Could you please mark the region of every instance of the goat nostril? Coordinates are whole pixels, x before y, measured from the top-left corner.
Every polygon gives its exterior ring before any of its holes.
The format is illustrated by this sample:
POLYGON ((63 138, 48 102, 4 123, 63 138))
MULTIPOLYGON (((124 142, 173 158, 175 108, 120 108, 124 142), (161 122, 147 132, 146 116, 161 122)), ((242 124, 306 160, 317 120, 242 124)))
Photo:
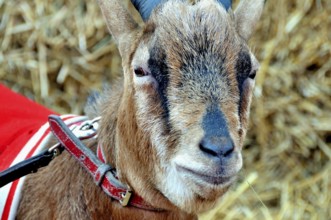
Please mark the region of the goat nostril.
POLYGON ((232 153, 234 150, 234 145, 232 141, 232 140, 229 139, 221 141, 217 141, 216 143, 209 138, 205 138, 200 142, 199 146, 200 150, 212 156, 217 157, 222 157, 227 158, 225 157, 230 157, 232 153))
POLYGON ((202 140, 199 145, 200 150, 206 153, 216 157, 218 156, 216 149, 213 149, 212 146, 211 146, 204 140, 202 140))
POLYGON ((234 150, 234 145, 231 141, 231 143, 227 144, 224 146, 223 155, 225 157, 229 157, 232 153, 234 150))

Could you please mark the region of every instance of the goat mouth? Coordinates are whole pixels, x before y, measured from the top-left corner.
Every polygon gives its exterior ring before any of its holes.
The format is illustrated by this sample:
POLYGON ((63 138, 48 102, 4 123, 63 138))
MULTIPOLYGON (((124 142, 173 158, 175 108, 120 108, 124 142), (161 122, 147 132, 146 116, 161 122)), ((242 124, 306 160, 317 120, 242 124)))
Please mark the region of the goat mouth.
POLYGON ((209 175, 206 173, 201 173, 182 166, 177 166, 178 171, 183 172, 201 180, 202 180, 207 183, 214 185, 229 185, 235 178, 235 176, 226 176, 216 175, 218 176, 209 175))

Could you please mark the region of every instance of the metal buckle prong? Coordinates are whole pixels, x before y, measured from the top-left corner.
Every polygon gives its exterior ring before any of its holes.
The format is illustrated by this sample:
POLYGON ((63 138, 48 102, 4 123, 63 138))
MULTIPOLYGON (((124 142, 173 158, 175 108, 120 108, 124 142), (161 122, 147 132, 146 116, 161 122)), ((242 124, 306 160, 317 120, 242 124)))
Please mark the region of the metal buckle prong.
POLYGON ((128 190, 124 193, 121 193, 122 199, 121 198, 120 203, 123 207, 127 206, 131 197, 132 193, 132 192, 128 190))

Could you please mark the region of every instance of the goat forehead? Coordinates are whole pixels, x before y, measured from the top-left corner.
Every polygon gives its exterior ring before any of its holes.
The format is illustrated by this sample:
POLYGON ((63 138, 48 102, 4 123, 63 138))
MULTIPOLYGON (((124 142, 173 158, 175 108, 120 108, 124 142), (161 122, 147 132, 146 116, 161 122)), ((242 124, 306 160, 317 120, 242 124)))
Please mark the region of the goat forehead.
POLYGON ((193 6, 183 2, 171 1, 163 6, 153 18, 155 25, 155 43, 164 50, 168 63, 170 69, 177 70, 183 70, 182 72, 196 71, 196 68, 202 68, 208 72, 215 72, 221 70, 225 62, 234 62, 236 55, 240 49, 241 45, 240 40, 236 35, 235 27, 232 24, 232 19, 220 5, 212 1, 204 1, 193 6))
POLYGON ((167 84, 171 81, 179 86, 184 85, 194 86, 199 86, 201 91, 208 89, 209 92, 219 89, 218 81, 237 80, 236 77, 231 77, 234 73, 228 67, 235 64, 237 58, 240 50, 243 49, 241 45, 228 27, 220 28, 214 26, 215 22, 211 25, 207 23, 199 25, 194 21, 191 25, 195 27, 185 30, 178 25, 168 29, 161 27, 156 29, 156 45, 150 49, 151 59, 159 62, 153 62, 165 66, 163 74, 171 74, 167 79, 167 84))

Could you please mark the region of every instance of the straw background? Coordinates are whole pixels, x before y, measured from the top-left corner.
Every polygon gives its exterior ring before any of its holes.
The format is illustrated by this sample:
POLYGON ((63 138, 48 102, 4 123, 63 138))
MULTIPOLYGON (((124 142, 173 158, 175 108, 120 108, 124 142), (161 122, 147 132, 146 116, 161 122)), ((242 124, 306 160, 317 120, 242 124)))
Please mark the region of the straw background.
MULTIPOLYGON (((244 150, 244 168, 236 184, 214 210, 201 216, 204 219, 331 219, 331 213, 331 30, 331 0, 279 0, 267 1, 263 15, 256 32, 250 43, 262 65, 256 79, 255 97, 252 106, 250 127, 244 150)), ((80 0, 0 0, 0 81, 14 90, 60 113, 81 113, 87 96, 91 91, 100 89, 105 82, 110 82, 121 74, 121 61, 116 48, 107 31, 96 1, 80 0)))

